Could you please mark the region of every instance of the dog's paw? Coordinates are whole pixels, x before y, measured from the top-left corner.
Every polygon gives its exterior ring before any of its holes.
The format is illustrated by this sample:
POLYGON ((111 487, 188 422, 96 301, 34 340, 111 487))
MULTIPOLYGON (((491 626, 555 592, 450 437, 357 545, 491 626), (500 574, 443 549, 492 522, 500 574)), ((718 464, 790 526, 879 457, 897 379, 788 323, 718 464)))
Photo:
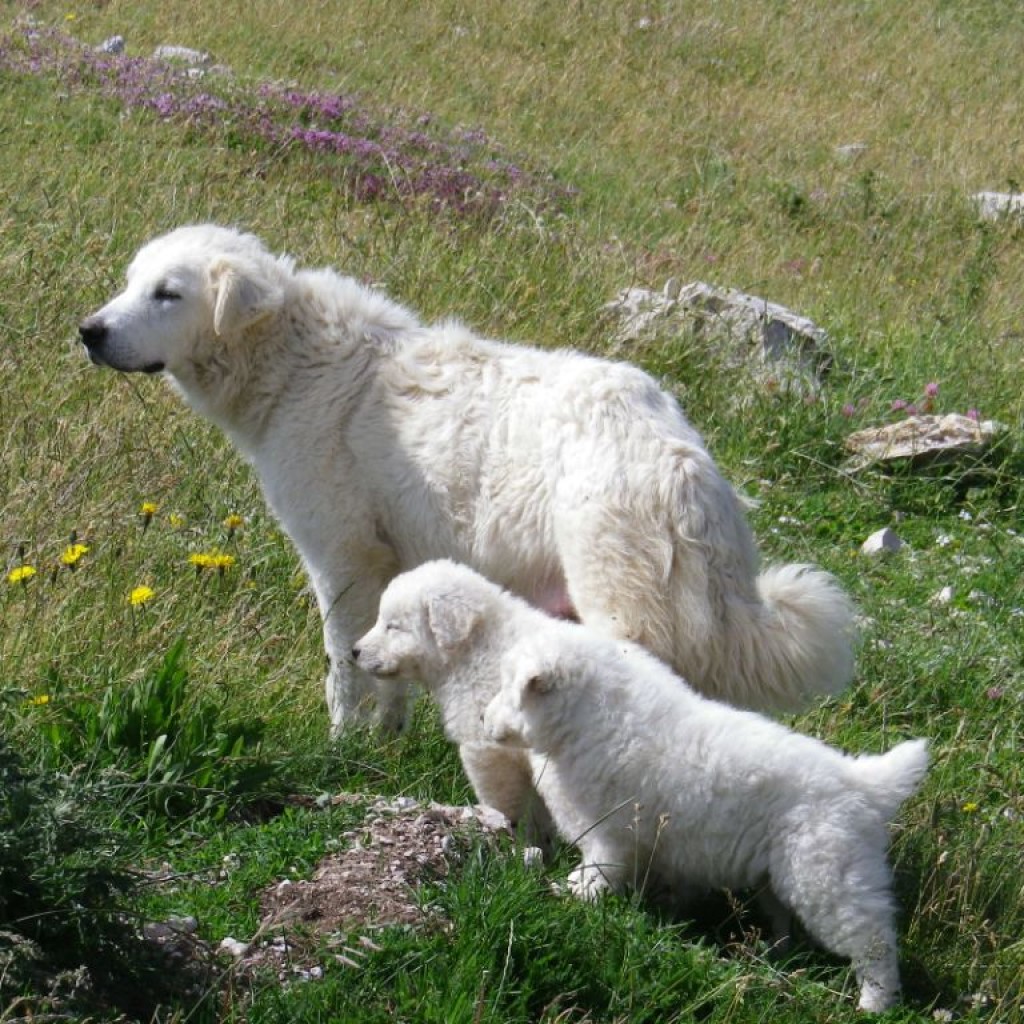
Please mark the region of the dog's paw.
POLYGON ((582 865, 573 870, 568 877, 566 883, 568 890, 575 898, 588 902, 593 902, 609 889, 609 881, 599 866, 592 865, 582 865))

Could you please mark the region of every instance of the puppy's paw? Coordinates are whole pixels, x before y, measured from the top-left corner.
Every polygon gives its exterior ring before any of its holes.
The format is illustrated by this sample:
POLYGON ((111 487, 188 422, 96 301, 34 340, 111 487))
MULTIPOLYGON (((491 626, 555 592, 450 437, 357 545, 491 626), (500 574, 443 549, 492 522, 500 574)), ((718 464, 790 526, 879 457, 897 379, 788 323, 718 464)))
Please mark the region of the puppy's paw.
POLYGON ((609 881, 604 873, 598 865, 589 864, 579 866, 570 873, 567 879, 567 889, 575 898, 588 902, 594 902, 610 888, 609 881))

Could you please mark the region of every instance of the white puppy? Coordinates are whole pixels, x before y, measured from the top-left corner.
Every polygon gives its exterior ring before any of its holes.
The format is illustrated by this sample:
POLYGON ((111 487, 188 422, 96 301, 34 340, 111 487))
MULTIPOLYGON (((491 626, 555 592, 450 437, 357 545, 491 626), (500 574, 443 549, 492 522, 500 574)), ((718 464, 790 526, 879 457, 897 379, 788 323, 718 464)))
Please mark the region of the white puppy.
MULTIPOLYGON (((673 398, 639 369, 567 351, 554 352, 478 339, 455 323, 425 326, 412 313, 367 287, 327 270, 297 270, 289 258, 272 256, 254 236, 211 224, 181 228, 142 247, 128 268, 126 289, 80 325, 80 336, 93 362, 127 372, 164 372, 193 408, 219 425, 255 467, 269 505, 300 552, 317 595, 331 667, 325 689, 333 729, 355 715, 376 689, 347 657, 354 640, 370 626, 384 585, 397 573, 433 558, 456 558, 550 611, 576 617, 650 648, 705 692, 736 704, 774 710, 799 708, 817 694, 838 692, 851 677, 850 605, 829 575, 801 565, 761 571, 742 505, 673 398)), ((406 704, 392 692, 379 704, 379 719, 392 728, 403 724, 406 704)))
POLYGON ((887 824, 920 783, 928 761, 924 740, 904 742, 883 756, 851 757, 769 719, 702 698, 661 663, 637 647, 602 639, 585 627, 552 621, 540 623, 508 649, 502 663, 502 686, 485 711, 485 733, 494 742, 530 747, 535 762, 534 781, 561 835, 580 846, 583 863, 570 876, 570 888, 582 898, 592 898, 603 889, 652 886, 669 889, 766 887, 827 949, 851 959, 860 985, 859 1008, 876 1012, 891 1005, 900 989, 891 873, 886 860, 887 824))
POLYGON ((534 786, 530 752, 487 740, 483 728, 484 710, 499 688, 502 654, 517 638, 554 619, 508 593, 465 566, 444 560, 425 564, 392 580, 381 597, 378 619, 371 630, 357 642, 352 654, 360 668, 397 689, 396 684, 422 684, 440 707, 446 738, 458 745, 465 771, 480 801, 500 811, 525 831, 528 841, 548 848, 556 830, 534 786))

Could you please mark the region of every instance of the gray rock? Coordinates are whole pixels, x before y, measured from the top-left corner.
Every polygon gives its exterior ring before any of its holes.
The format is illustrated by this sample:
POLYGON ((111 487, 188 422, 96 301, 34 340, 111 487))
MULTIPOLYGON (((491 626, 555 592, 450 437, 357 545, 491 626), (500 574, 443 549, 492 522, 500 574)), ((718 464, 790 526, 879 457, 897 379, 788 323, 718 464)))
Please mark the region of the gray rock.
POLYGON ((710 354, 720 359, 727 368, 745 367, 760 381, 770 380, 782 387, 795 386, 798 391, 815 390, 831 363, 826 332, 812 321, 776 303, 732 289, 722 289, 700 281, 681 286, 677 279, 671 277, 661 292, 629 287, 604 308, 621 321, 615 340, 621 346, 637 342, 654 333, 668 330, 689 331, 707 346, 710 354))
POLYGON ((861 552, 866 555, 871 556, 887 555, 898 551, 903 547, 903 542, 891 528, 886 527, 877 531, 868 537, 861 546, 861 552))
POLYGON ((126 46, 124 37, 120 35, 115 35, 105 40, 100 44, 96 48, 98 52, 114 55, 119 55, 125 52, 126 46))
POLYGON ((895 423, 863 429, 848 436, 844 444, 852 454, 853 468, 879 463, 948 461, 960 457, 978 457, 984 454, 1005 431, 1007 427, 992 420, 978 421, 956 413, 941 415, 915 415, 895 423))

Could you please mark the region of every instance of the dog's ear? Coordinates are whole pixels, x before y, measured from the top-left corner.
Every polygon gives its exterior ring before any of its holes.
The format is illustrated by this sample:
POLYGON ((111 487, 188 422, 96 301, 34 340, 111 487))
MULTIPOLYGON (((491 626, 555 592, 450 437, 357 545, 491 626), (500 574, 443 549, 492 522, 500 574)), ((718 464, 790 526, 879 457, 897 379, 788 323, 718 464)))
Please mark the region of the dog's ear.
POLYGON ((551 692, 556 686, 555 675, 539 653, 527 647, 518 646, 509 650, 505 657, 503 672, 510 675, 513 688, 521 699, 527 695, 539 695, 551 692))
POLYGON ((209 279, 214 299, 214 331, 218 336, 243 330, 278 310, 283 302, 283 290, 278 283, 270 280, 262 268, 256 262, 232 256, 218 258, 209 268, 209 279))
POLYGON ((552 692, 556 688, 555 676, 550 672, 546 672, 538 667, 534 667, 531 671, 525 674, 522 681, 522 693, 541 695, 552 692))
POLYGON ((460 594, 449 594, 432 596, 427 603, 427 613, 430 630, 439 648, 446 652, 455 650, 467 642, 482 616, 482 611, 460 594))

